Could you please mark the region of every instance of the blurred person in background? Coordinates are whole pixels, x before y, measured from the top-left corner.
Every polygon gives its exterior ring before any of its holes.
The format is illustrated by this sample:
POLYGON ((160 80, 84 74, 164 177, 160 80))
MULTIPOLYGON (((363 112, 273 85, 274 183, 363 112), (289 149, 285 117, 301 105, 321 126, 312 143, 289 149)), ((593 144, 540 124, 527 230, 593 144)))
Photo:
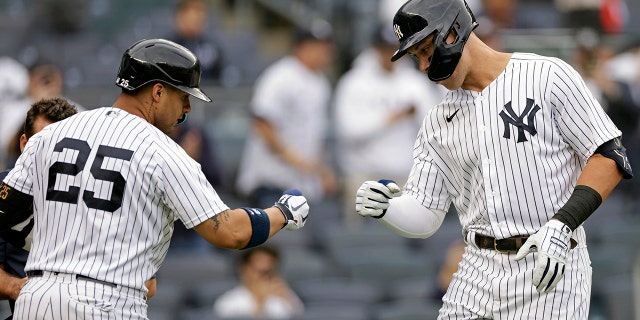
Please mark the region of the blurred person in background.
POLYGON ((240 282, 237 286, 224 293, 215 301, 213 309, 216 316, 223 318, 233 318, 242 317, 266 319, 286 319, 301 315, 304 311, 304 304, 283 278, 279 275, 277 270, 281 260, 280 253, 276 248, 263 245, 245 251, 240 255, 237 267, 237 272, 240 282))
POLYGON ((445 89, 434 84, 408 60, 393 64, 390 59, 397 47, 397 40, 391 27, 385 25, 377 28, 373 34, 371 47, 363 51, 354 61, 352 68, 339 79, 335 93, 335 126, 338 144, 338 161, 343 179, 344 202, 344 213, 345 223, 349 226, 358 226, 363 219, 353 213, 355 209, 351 200, 355 198, 358 187, 362 181, 384 176, 403 183, 413 163, 412 157, 413 145, 421 124, 428 111, 444 97, 445 89))
POLYGON ((28 69, 21 63, 9 56, 0 56, 0 103, 17 99, 26 94, 29 78, 28 69))
MULTIPOLYGON (((0 147, 5 153, 5 158, 3 159, 7 166, 11 166, 20 153, 17 137, 21 136, 24 116, 33 103, 41 100, 59 97, 64 97, 64 81, 61 69, 55 64, 51 62, 43 60, 39 60, 33 64, 28 69, 28 82, 26 94, 0 105, 0 138, 0 147)), ((66 99, 80 111, 85 109, 77 103, 66 99)))
MULTIPOLYGON (((29 73, 27 67, 13 58, 8 56, 0 56, 0 119, 4 119, 7 112, 7 106, 12 104, 17 100, 22 99, 26 94, 29 81, 29 73)), ((6 162, 6 149, 0 147, 0 170, 2 170, 8 166, 6 162)), ((3 132, 0 127, 0 133, 3 132)), ((13 114, 10 109, 9 113, 13 114)))
POLYGON ((333 61, 333 45, 329 28, 317 28, 310 30, 300 30, 295 33, 292 52, 269 66, 263 72, 256 81, 251 102, 252 122, 253 129, 247 138, 239 168, 236 186, 239 193, 248 197, 251 204, 273 203, 287 186, 296 185, 305 194, 310 202, 316 202, 337 191, 339 186, 333 169, 328 162, 328 152, 325 148, 331 95, 331 84, 325 73, 333 61))
POLYGON ((619 33, 623 30, 629 15, 628 8, 624 0, 553 0, 557 9, 564 14, 565 23, 565 27, 576 29, 587 28, 591 28, 600 33, 619 33))
POLYGON ((482 12, 492 23, 496 29, 507 29, 516 28, 518 25, 516 10, 518 4, 518 0, 482 0, 482 12))
POLYGON ((174 33, 167 38, 189 49, 200 59, 202 71, 202 81, 206 83, 219 83, 222 74, 224 62, 224 53, 221 44, 214 39, 208 32, 207 28, 209 23, 210 17, 209 5, 207 1, 201 0, 179 0, 176 6, 173 23, 174 23, 174 33))

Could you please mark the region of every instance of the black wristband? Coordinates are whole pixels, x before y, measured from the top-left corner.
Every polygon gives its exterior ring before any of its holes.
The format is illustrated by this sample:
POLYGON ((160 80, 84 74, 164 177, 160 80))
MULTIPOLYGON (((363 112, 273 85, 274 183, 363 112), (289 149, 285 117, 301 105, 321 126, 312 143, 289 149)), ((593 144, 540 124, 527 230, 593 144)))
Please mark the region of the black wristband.
POLYGON ((249 242, 246 247, 241 249, 246 249, 254 247, 262 244, 267 241, 270 231, 270 220, 268 215, 263 209, 242 207, 244 208, 240 208, 246 211, 250 219, 252 227, 252 235, 249 242))
POLYGON ((565 204, 552 218, 559 220, 574 230, 584 222, 599 206, 602 202, 602 197, 597 191, 585 185, 577 185, 575 188, 571 196, 565 204))

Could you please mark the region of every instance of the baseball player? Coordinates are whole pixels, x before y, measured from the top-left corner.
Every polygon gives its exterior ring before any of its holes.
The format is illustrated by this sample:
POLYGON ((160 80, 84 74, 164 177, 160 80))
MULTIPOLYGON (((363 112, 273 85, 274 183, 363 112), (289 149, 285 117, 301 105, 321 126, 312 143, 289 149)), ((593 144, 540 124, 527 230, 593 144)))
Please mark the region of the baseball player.
POLYGON ((25 212, 33 205, 34 220, 32 245, 25 269, 29 279, 22 289, 16 302, 15 317, 23 319, 147 319, 147 313, 145 281, 157 272, 167 252, 175 220, 179 219, 213 245, 225 248, 241 249, 257 246, 282 229, 295 230, 304 226, 309 208, 305 198, 296 190, 287 191, 271 208, 245 208, 231 209, 222 201, 206 179, 198 164, 166 134, 175 126, 185 121, 190 110, 190 95, 205 101, 212 100, 199 89, 200 65, 196 56, 184 47, 163 39, 149 39, 136 42, 123 55, 116 83, 123 90, 111 107, 98 108, 52 124, 30 139, 14 167, 0 186, 0 227, 7 228, 24 219, 25 212))
POLYGON ((414 164, 402 191, 393 181, 385 180, 364 182, 357 192, 356 209, 360 215, 374 217, 394 231, 406 237, 428 238, 439 228, 452 202, 458 213, 467 247, 444 297, 438 319, 588 319, 591 284, 591 269, 583 223, 607 197, 622 178, 632 178, 632 172, 620 139, 621 134, 588 90, 576 71, 560 59, 533 54, 497 52, 482 42, 472 31, 478 24, 464 0, 409 0, 395 14, 393 27, 400 44, 391 61, 397 60, 407 53, 416 58, 420 69, 432 80, 450 90, 442 102, 429 112, 418 135, 414 149, 414 164))

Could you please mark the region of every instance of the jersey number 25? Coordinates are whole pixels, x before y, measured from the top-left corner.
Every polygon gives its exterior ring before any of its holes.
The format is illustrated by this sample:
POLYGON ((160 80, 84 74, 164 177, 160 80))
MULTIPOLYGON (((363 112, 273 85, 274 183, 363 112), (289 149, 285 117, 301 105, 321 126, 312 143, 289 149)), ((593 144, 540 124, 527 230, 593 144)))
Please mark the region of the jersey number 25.
MULTIPOLYGON (((90 171, 94 179, 112 182, 111 196, 109 200, 94 197, 94 192, 89 190, 85 190, 82 195, 82 199, 89 208, 113 212, 120 208, 122 203, 122 198, 126 181, 120 172, 101 168, 105 158, 114 158, 129 161, 134 151, 102 145, 100 145, 97 151, 94 159, 91 165, 90 171)), ((70 138, 64 138, 54 146, 54 151, 61 152, 64 148, 79 151, 74 163, 63 162, 57 161, 50 166, 48 174, 48 183, 46 200, 77 204, 79 200, 80 187, 74 186, 70 186, 67 191, 55 190, 56 180, 58 174, 63 174, 75 176, 84 170, 86 163, 91 151, 91 149, 86 141, 70 138)))

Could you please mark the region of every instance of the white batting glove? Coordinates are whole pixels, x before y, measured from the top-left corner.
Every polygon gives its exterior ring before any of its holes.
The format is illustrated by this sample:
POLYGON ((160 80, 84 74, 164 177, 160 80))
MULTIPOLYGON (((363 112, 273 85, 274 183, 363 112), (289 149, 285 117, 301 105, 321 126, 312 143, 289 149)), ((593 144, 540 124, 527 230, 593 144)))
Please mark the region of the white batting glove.
POLYGON ((273 205, 280 209, 284 215, 287 222, 283 228, 287 230, 297 230, 303 227, 307 219, 309 211, 309 206, 306 199, 298 189, 292 189, 285 191, 278 201, 273 205))
POLYGON ((356 212, 362 216, 369 216, 380 219, 386 212, 389 206, 389 201, 390 199, 401 195, 401 188, 392 180, 380 180, 378 181, 365 181, 360 187, 357 192, 356 199, 356 212))
POLYGON ((516 261, 523 259, 528 253, 537 251, 539 253, 534 272, 533 282, 538 292, 548 292, 554 289, 557 284, 564 275, 566 261, 566 257, 571 245, 570 240, 572 233, 571 229, 563 223, 557 220, 550 220, 524 243, 515 256, 516 261))

